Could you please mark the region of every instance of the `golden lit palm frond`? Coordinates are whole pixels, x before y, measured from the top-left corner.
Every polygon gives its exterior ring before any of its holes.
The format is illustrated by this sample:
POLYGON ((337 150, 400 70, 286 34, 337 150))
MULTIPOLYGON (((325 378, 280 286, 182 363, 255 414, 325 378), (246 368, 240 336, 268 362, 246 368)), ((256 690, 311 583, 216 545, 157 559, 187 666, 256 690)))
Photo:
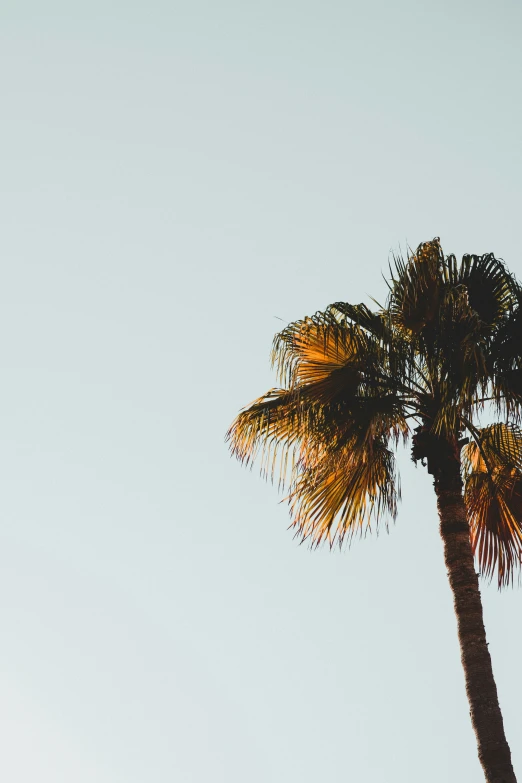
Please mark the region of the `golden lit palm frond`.
POLYGON ((462 452, 462 463, 465 472, 485 471, 494 467, 512 467, 522 471, 522 432, 518 426, 512 424, 496 423, 476 431, 477 438, 463 447, 462 452))
POLYGON ((336 541, 340 546, 346 538, 369 530, 373 519, 377 524, 384 514, 394 521, 397 511, 397 503, 400 493, 395 468, 395 459, 384 439, 375 438, 363 448, 356 448, 349 442, 332 454, 327 447, 304 451, 300 461, 298 473, 291 487, 289 498, 293 526, 298 536, 316 546, 326 541, 332 546, 336 541))
POLYGON ((517 426, 498 423, 477 431, 477 440, 463 447, 462 460, 465 488, 464 497, 468 513, 473 550, 478 560, 482 573, 490 578, 497 572, 499 587, 512 581, 515 568, 520 568, 522 561, 522 433, 517 426))
POLYGON ((262 476, 274 478, 276 472, 283 484, 287 473, 301 456, 328 445, 328 454, 334 454, 349 445, 354 453, 358 453, 378 438, 391 439, 396 445, 401 437, 405 441, 410 431, 401 399, 391 393, 386 395, 357 393, 350 390, 341 371, 335 369, 333 379, 326 378, 290 392, 282 389, 272 389, 238 414, 226 435, 232 452, 243 464, 250 465, 259 457, 262 476))
POLYGON ((336 303, 323 312, 318 312, 313 316, 290 324, 275 337, 272 354, 272 363, 276 366, 280 383, 290 390, 300 390, 316 382, 316 389, 323 400, 326 393, 337 394, 340 389, 353 391, 357 386, 365 393, 386 394, 393 393, 409 396, 427 391, 427 382, 420 371, 410 344, 393 327, 386 313, 373 313, 363 305, 349 305, 345 303, 336 303))
POLYGON ((329 398, 341 392, 347 384, 352 392, 358 385, 362 377, 361 373, 364 368, 363 356, 367 341, 361 335, 353 334, 348 330, 340 327, 334 331, 315 324, 309 325, 299 326, 291 336, 291 342, 285 334, 285 343, 276 360, 280 362, 280 374, 287 379, 289 388, 296 391, 312 386, 316 387, 319 394, 323 393, 329 398))
POLYGON ((324 380, 332 375, 333 371, 350 369, 362 380, 363 374, 367 375, 373 368, 378 367, 384 362, 384 353, 379 340, 358 325, 337 318, 332 311, 317 312, 314 316, 290 324, 275 337, 272 354, 272 361, 277 370, 280 382, 288 389, 296 389, 308 384, 324 380))
MULTIPOLYGON (((261 471, 263 475, 274 475, 278 458, 285 464, 281 472, 284 479, 288 458, 304 436, 305 430, 313 428, 312 419, 314 415, 319 415, 319 411, 302 406, 291 393, 283 389, 271 389, 240 412, 228 430, 226 437, 230 444, 231 453, 246 465, 250 465, 257 457, 261 457, 261 471)), ((316 427, 320 429, 319 422, 316 427)))
MULTIPOLYGON (((387 505, 373 499, 381 496, 367 477, 360 486, 359 495, 350 487, 351 474, 338 472, 338 464, 342 463, 347 469, 347 453, 355 466, 357 462, 375 475, 378 464, 370 454, 381 454, 380 443, 397 442, 402 436, 405 440, 409 432, 403 398, 397 389, 397 380, 390 374, 386 351, 379 340, 356 324, 341 323, 329 314, 316 314, 315 318, 289 325, 276 339, 275 348, 280 374, 288 383, 288 389, 273 389, 250 405, 237 416, 227 435, 233 454, 247 465, 260 456, 262 474, 273 477, 278 470, 282 482, 291 470, 292 478, 292 509, 297 511, 306 495, 304 487, 310 488, 311 477, 329 487, 327 494, 331 498, 331 476, 338 476, 334 482, 337 489, 345 476, 346 490, 353 501, 362 504, 360 510, 354 507, 350 512, 355 518, 367 506, 380 513, 387 505), (371 494, 366 498, 364 486, 371 494)), ((345 508, 343 517, 346 522, 348 512, 345 508)))
POLYGON ((357 335, 333 319, 315 317, 290 325, 277 336, 274 341, 273 362, 278 364, 279 375, 289 388, 272 390, 255 401, 238 415, 227 434, 233 453, 243 462, 249 463, 260 453, 264 461, 262 471, 266 470, 268 461, 272 466, 272 475, 278 453, 285 459, 297 444, 320 436, 335 410, 355 395, 362 380, 361 366, 365 363, 362 358, 364 347, 357 335))

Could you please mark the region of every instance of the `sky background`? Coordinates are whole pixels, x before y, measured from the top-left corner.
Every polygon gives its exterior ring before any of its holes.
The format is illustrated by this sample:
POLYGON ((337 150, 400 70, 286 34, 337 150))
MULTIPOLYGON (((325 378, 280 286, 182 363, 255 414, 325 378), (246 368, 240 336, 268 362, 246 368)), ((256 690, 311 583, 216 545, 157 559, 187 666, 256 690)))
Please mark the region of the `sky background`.
MULTIPOLYGON (((223 435, 238 409, 275 383, 268 359, 273 334, 283 325, 342 299, 355 303, 385 298, 383 277, 391 252, 439 236, 446 253, 495 252, 522 278, 520 205, 522 183, 521 6, 513 0, 453 2, 319 0, 82 2, 3 0, 0 11, 1 148, 0 406, 0 695, 1 777, 10 783, 312 783, 396 783, 482 780, 465 695, 451 596, 446 579, 431 481, 402 454, 403 501, 397 523, 386 533, 357 542, 345 554, 310 551, 293 540, 286 506, 272 487, 228 458, 223 435)), ((522 591, 483 586, 486 623, 503 714, 515 766, 522 775, 522 591)))

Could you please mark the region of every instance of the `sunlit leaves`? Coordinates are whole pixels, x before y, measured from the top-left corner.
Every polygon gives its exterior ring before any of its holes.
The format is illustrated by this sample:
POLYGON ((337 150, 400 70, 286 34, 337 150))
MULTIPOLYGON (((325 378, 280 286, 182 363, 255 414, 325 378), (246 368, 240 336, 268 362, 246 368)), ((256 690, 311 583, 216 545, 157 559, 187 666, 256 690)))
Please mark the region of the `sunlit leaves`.
POLYGON ((378 337, 363 326, 327 312, 288 326, 275 340, 274 359, 287 388, 272 390, 240 413, 228 433, 233 453, 246 464, 259 457, 263 474, 290 482, 290 498, 295 527, 303 537, 316 541, 331 536, 332 527, 339 525, 338 540, 344 539, 344 530, 385 512, 394 516, 396 508, 395 472, 391 465, 392 456, 386 444, 394 444, 409 432, 401 385, 390 371, 390 347, 381 333, 378 337))
POLYGON ((277 370, 280 382, 287 388, 296 389, 301 386, 327 379, 334 371, 349 368, 354 372, 354 379, 364 373, 368 373, 383 361, 384 353, 379 341, 358 325, 336 318, 333 312, 328 311, 324 313, 317 313, 312 317, 289 324, 275 339, 272 354, 272 361, 277 370))
POLYGON ((410 436, 414 426, 429 442, 450 444, 454 452, 466 429, 475 441, 464 450, 465 499, 468 509, 473 546, 483 573, 490 576, 496 571, 501 585, 509 582, 522 550, 522 469, 520 457, 520 433, 515 425, 522 419, 522 289, 494 254, 465 255, 459 263, 454 256, 445 257, 437 238, 393 261, 387 303, 372 310, 364 304, 335 303, 310 317, 289 324, 274 340, 272 358, 281 388, 271 390, 240 413, 228 433, 232 452, 247 465, 258 459, 263 474, 287 484, 292 523, 298 535, 314 544, 340 542, 367 529, 372 521, 395 519, 399 494, 393 450, 400 439, 410 436), (490 400, 508 422, 478 431, 476 423, 490 400))
POLYGON ((472 545, 483 574, 490 578, 496 571, 500 587, 512 581, 514 569, 520 567, 522 554, 522 432, 516 427, 503 424, 496 424, 480 430, 478 439, 463 448, 463 468, 465 483, 465 498, 470 525, 472 545))
POLYGON ((298 536, 316 546, 325 541, 332 545, 337 542, 341 546, 346 537, 350 538, 369 529, 372 520, 378 521, 383 515, 389 519, 395 519, 399 492, 395 472, 395 461, 392 452, 386 447, 384 439, 376 438, 362 447, 350 442, 336 452, 334 460, 326 448, 304 453, 298 476, 292 486, 289 499, 294 527, 298 536))
MULTIPOLYGON (((286 390, 272 389, 241 412, 232 424, 227 434, 232 453, 245 465, 250 465, 259 455, 261 459, 261 474, 273 476, 279 459, 280 474, 284 481, 289 457, 302 438, 306 428, 306 418, 309 425, 316 412, 309 407, 303 406, 286 390)), ((317 424, 317 428, 321 429, 321 424, 317 424)))

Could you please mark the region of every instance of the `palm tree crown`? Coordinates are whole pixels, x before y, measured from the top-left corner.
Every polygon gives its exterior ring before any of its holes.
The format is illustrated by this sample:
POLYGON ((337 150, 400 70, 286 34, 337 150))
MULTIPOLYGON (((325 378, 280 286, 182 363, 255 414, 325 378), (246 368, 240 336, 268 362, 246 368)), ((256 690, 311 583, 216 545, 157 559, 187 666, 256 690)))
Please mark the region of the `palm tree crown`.
POLYGON ((496 571, 499 587, 510 582, 522 556, 522 432, 519 427, 522 411, 522 288, 495 255, 465 255, 459 263, 453 255, 445 257, 437 238, 421 245, 405 259, 396 256, 391 266, 387 304, 372 311, 366 305, 337 302, 312 316, 290 324, 275 338, 272 358, 278 372, 280 388, 273 388, 241 412, 228 431, 232 452, 247 465, 259 455, 263 473, 287 483, 292 522, 298 536, 315 546, 325 541, 333 545, 369 528, 373 522, 396 518, 400 488, 394 452, 400 441, 411 439, 413 460, 422 462, 438 481, 443 481, 441 466, 453 461, 460 466, 472 547, 482 573, 490 578, 496 571), (498 422, 481 427, 481 416, 495 412, 498 422))

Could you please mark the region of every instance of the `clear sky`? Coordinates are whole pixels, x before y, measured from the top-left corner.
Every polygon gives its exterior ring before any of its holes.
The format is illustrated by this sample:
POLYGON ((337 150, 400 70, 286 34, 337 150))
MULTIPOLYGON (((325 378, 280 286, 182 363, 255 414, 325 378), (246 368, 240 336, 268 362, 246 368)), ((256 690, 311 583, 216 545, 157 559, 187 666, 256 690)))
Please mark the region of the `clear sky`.
MULTIPOLYGON (((346 553, 312 552, 294 541, 276 489, 230 460, 222 436, 239 408, 274 384, 268 361, 272 336, 282 325, 339 300, 358 302, 385 298, 383 277, 391 251, 439 236, 446 252, 495 252, 522 278, 520 219, 522 178, 521 7, 515 0, 437 2, 328 0, 77 2, 3 0, 0 12, 1 121, 0 436, 0 666, 1 778, 12 783, 418 783, 482 780, 468 714, 452 607, 429 477, 401 455, 403 503, 392 531, 356 543, 346 553)), ((522 591, 483 586, 487 628, 509 743, 522 776, 522 591)))

